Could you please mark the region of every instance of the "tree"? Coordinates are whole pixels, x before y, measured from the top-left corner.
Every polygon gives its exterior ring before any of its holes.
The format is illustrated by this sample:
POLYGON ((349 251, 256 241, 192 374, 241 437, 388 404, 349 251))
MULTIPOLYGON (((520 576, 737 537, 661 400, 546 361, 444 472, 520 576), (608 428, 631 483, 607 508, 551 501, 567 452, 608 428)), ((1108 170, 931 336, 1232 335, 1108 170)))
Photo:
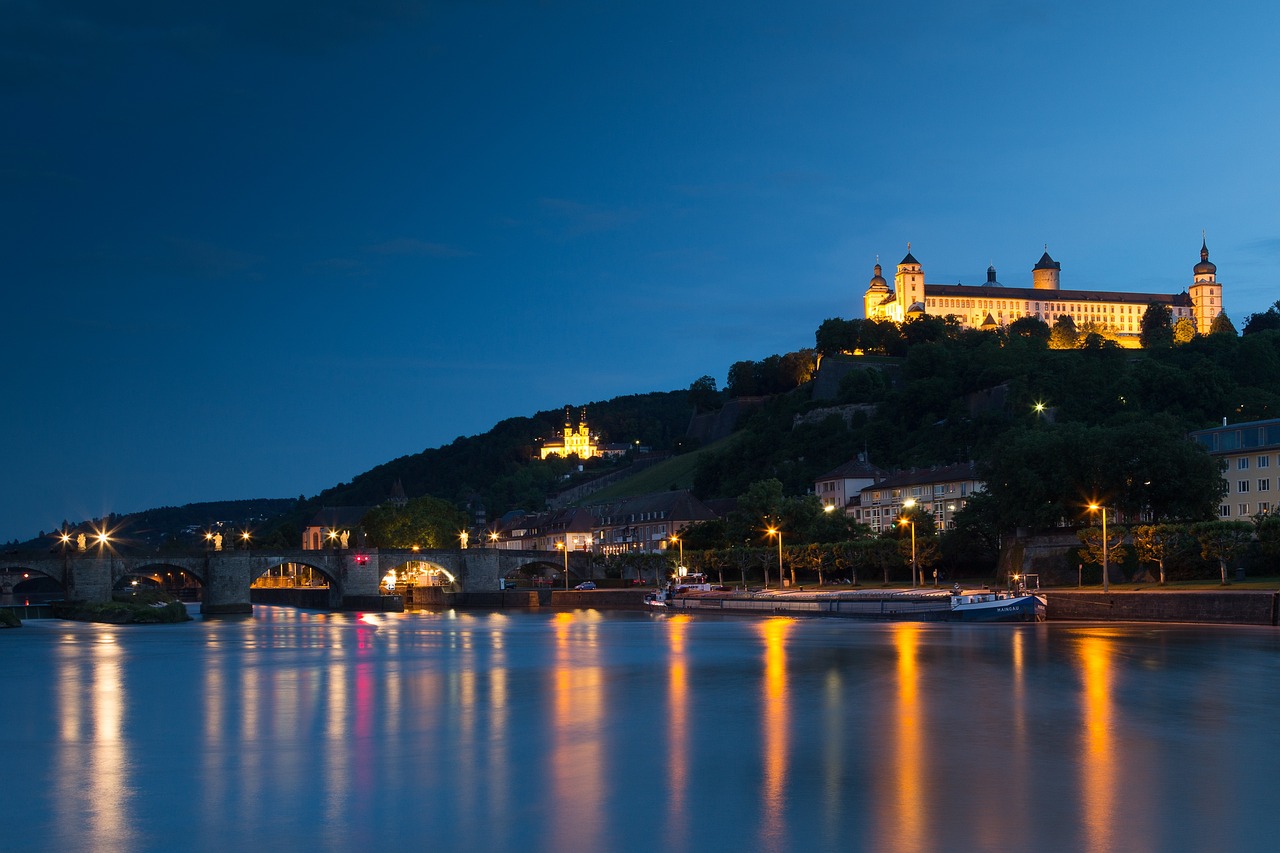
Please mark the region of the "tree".
POLYGON ((1255 534, 1257 538, 1259 551, 1262 556, 1273 565, 1280 559, 1280 516, 1274 515, 1268 515, 1257 518, 1255 534))
POLYGON ((402 507, 383 505, 371 509, 360 522, 372 547, 399 548, 437 548, 448 547, 457 542, 457 533, 467 525, 468 515, 451 503, 431 496, 423 496, 409 501, 402 507))
POLYGON ((1186 344, 1194 340, 1197 335, 1197 330, 1195 320, 1189 317, 1182 317, 1175 322, 1173 328, 1173 340, 1176 345, 1181 345, 1186 344))
POLYGON ((704 375, 690 384, 689 397, 690 403, 697 412, 706 412, 719 408, 721 401, 721 396, 716 387, 716 380, 708 375, 704 375))
POLYGON ((1172 322, 1172 313, 1169 306, 1161 303, 1152 302, 1148 305, 1141 318, 1141 344, 1144 349, 1165 348, 1171 347, 1174 342, 1174 332, 1172 322))
POLYGON ((1253 527, 1250 523, 1242 521, 1210 521, 1193 525, 1191 531, 1201 544, 1201 554, 1205 559, 1218 561, 1220 568, 1222 585, 1228 585, 1226 563, 1233 559, 1244 545, 1250 541, 1253 533, 1253 527))
POLYGON ((1242 334, 1246 336, 1260 332, 1270 330, 1280 331, 1280 300, 1278 300, 1264 312, 1247 314, 1242 334))
POLYGON ((1166 582, 1165 563, 1166 558, 1176 546, 1179 540, 1186 535, 1187 528, 1183 525, 1161 524, 1159 525, 1140 525, 1133 528, 1133 543, 1139 563, 1157 562, 1159 574, 1159 584, 1163 586, 1166 582))
POLYGON ((1209 332, 1210 335, 1229 334, 1233 337, 1237 335, 1237 331, 1234 325, 1224 312, 1220 312, 1212 321, 1209 332))
POLYGON ((1050 340, 1051 330, 1046 322, 1037 317, 1028 315, 1014 320, 1007 329, 1007 333, 1010 338, 1023 338, 1046 343, 1050 340))
POLYGON ((1078 344, 1079 334, 1074 321, 1069 315, 1063 314, 1058 317, 1054 323, 1049 338, 1049 348, 1059 350, 1076 348, 1078 344))
POLYGON ((1102 566, 1105 554, 1108 571, 1114 568, 1116 564, 1125 560, 1127 553, 1123 543, 1128 531, 1120 525, 1108 526, 1105 553, 1101 527, 1090 527, 1077 531, 1077 537, 1082 543, 1082 557, 1088 562, 1102 566))

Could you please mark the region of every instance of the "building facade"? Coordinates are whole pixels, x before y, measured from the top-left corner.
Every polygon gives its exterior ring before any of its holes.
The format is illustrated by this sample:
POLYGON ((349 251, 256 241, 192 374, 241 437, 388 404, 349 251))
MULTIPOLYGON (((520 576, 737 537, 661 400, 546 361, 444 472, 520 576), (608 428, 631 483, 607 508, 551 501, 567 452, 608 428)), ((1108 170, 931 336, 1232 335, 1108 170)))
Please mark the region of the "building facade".
POLYGON ((627 498, 608 504, 589 507, 572 507, 538 513, 510 513, 485 532, 486 546, 514 550, 554 550, 566 542, 570 551, 592 551, 608 555, 636 552, 662 552, 672 547, 671 538, 690 524, 715 518, 716 514, 687 490, 675 490, 627 498))
POLYGON ((886 478, 887 473, 859 458, 846 463, 818 477, 814 484, 814 492, 825 509, 829 507, 844 510, 859 496, 862 490, 886 478))
POLYGON ((1280 418, 1227 425, 1192 432, 1190 436, 1223 464, 1223 476, 1228 488, 1219 510, 1222 519, 1245 520, 1259 514, 1275 514, 1280 498, 1280 418))
POLYGON ((914 468, 889 474, 883 479, 863 488, 853 503, 846 507, 846 513, 878 533, 888 529, 902 516, 904 504, 910 499, 933 516, 936 529, 940 531, 954 528, 954 515, 961 510, 972 495, 985 489, 985 483, 978 478, 975 463, 968 462, 953 465, 928 468, 914 468))
POLYGON ((1006 287, 997 281, 994 267, 988 267, 986 283, 975 285, 926 283, 922 265, 909 251, 898 265, 891 290, 878 262, 863 299, 864 316, 869 319, 888 320, 901 323, 914 317, 928 315, 954 318, 963 328, 990 329, 1005 327, 1022 317, 1035 317, 1052 326, 1060 316, 1070 316, 1078 329, 1089 323, 1110 327, 1123 347, 1140 346, 1141 317, 1151 302, 1169 307, 1173 323, 1185 318, 1193 321, 1199 334, 1207 334, 1214 319, 1223 311, 1222 285, 1216 278, 1216 266, 1210 262, 1207 244, 1202 242, 1200 262, 1194 265, 1192 279, 1187 289, 1177 293, 1150 293, 1061 289, 1061 264, 1053 260, 1046 250, 1032 270, 1032 287, 1006 287))

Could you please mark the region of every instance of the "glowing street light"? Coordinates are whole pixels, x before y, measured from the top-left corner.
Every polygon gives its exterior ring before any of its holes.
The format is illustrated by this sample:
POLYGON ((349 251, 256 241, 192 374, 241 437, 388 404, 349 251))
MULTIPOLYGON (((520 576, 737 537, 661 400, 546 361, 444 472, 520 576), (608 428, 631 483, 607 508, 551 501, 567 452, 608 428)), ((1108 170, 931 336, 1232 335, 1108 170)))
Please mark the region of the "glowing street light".
POLYGON ((674 534, 670 537, 670 541, 678 544, 679 548, 679 560, 677 569, 677 573, 683 576, 684 572, 683 555, 683 542, 681 538, 674 534))
POLYGON ((497 531, 491 531, 487 534, 492 547, 497 549, 500 536, 497 531))
POLYGON ((1033 410, 1038 416, 1043 414, 1046 408, 1044 402, 1037 401, 1033 406, 1033 410))
POLYGON ((561 541, 555 543, 557 548, 563 551, 564 555, 565 590, 569 590, 568 549, 566 543, 561 541))
MULTIPOLYGON (((778 550, 779 582, 782 583, 783 562, 782 561, 782 534, 780 529, 771 527, 766 530, 767 535, 777 538, 778 550)), ((765 589, 768 589, 767 568, 765 570, 765 589)))
POLYGON ((911 559, 912 579, 912 584, 913 588, 917 586, 917 562, 914 518, 911 516, 910 511, 915 508, 916 502, 914 498, 909 498, 903 502, 903 510, 907 512, 899 521, 900 524, 910 526, 912 551, 911 559))
POLYGON ((1103 563, 1102 567, 1103 589, 1104 593, 1109 593, 1108 561, 1108 541, 1106 529, 1106 508, 1094 503, 1087 505, 1090 512, 1101 511, 1102 529, 1102 541, 1103 563))

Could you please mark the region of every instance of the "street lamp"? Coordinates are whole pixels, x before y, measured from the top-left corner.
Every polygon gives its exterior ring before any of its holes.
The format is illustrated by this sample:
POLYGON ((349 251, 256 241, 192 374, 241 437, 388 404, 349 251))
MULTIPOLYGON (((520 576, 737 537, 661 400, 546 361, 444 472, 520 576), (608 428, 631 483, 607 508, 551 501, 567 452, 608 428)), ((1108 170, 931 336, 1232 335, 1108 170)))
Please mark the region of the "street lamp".
POLYGON ((1106 529, 1106 508, 1094 503, 1088 505, 1089 512, 1101 511, 1102 529, 1102 542, 1103 562, 1102 569, 1103 589, 1104 593, 1109 593, 1109 574, 1108 567, 1109 559, 1108 548, 1108 541, 1106 529))
POLYGON ((499 533, 496 531, 491 531, 488 533, 488 537, 492 547, 497 549, 500 536, 499 538, 499 533))
POLYGON ((909 498, 903 502, 903 510, 908 512, 899 520, 902 525, 910 524, 912 553, 911 557, 912 579, 912 584, 913 588, 917 586, 917 562, 914 518, 911 515, 909 511, 915 508, 916 502, 914 498, 909 498))
MULTIPOLYGON (((770 536, 776 536, 778 547, 779 582, 782 583, 783 562, 782 561, 782 534, 779 528, 767 528, 767 534, 770 536)), ((767 568, 765 570, 765 588, 768 589, 767 568)))
POLYGON ((250 545, 251 539, 251 534, 249 530, 245 530, 241 532, 242 548, 248 549, 250 545))
POLYGON ((670 541, 677 543, 679 547, 679 560, 677 568, 677 574, 682 576, 685 572, 680 571, 684 569, 683 558, 683 542, 681 538, 673 534, 670 538, 670 541))
POLYGON ((565 591, 569 590, 568 548, 566 542, 556 542, 556 547, 564 552, 565 591))

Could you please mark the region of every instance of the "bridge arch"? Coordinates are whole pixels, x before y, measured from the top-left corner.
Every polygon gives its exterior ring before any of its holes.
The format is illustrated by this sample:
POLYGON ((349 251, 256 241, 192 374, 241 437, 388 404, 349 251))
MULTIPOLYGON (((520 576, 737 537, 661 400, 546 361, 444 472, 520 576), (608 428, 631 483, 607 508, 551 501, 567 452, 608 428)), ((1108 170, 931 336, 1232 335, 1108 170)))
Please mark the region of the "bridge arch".
POLYGON ((338 578, 334 577, 328 569, 316 562, 285 558, 269 559, 260 571, 255 567, 251 580, 251 588, 336 588, 340 586, 338 578))
POLYGON ((458 577, 454 571, 438 562, 414 555, 398 562, 382 566, 385 570, 379 581, 380 591, 391 592, 408 587, 423 586, 437 586, 452 590, 458 589, 458 577))
POLYGON ((65 593, 64 580, 60 571, 56 574, 50 568, 18 563, 0 565, 0 593, 65 593))
POLYGON ((125 591, 132 587, 145 586, 162 590, 182 600, 189 601, 201 600, 206 578, 191 566, 172 561, 156 560, 147 562, 140 562, 126 567, 119 577, 115 580, 112 587, 113 591, 125 591))

